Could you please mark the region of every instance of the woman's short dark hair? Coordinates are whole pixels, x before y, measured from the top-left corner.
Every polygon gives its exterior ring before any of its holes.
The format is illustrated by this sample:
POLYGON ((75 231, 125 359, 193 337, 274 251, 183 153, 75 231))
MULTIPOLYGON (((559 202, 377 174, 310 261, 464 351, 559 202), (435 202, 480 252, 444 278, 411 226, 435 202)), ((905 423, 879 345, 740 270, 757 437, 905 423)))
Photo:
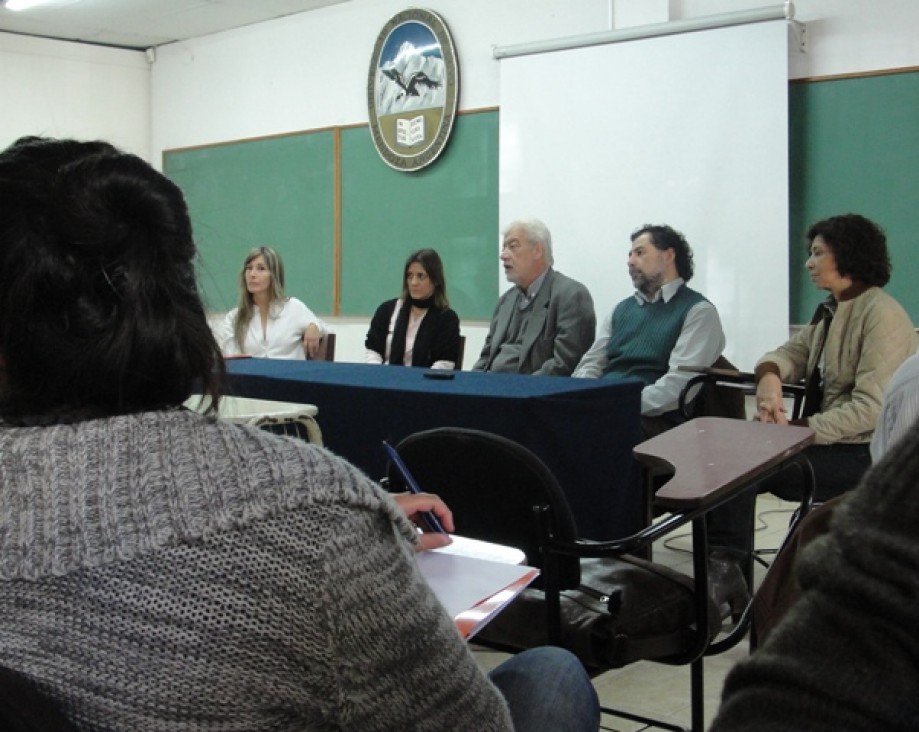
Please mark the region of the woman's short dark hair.
POLYGON ((434 299, 435 307, 439 309, 445 309, 449 307, 443 263, 437 251, 428 247, 412 252, 405 261, 403 272, 401 298, 406 302, 409 297, 407 282, 408 271, 411 264, 416 262, 420 264, 434 285, 434 299))
POLYGON ((630 235, 632 242, 644 234, 648 234, 652 243, 658 250, 663 251, 673 249, 675 253, 675 264, 678 274, 685 282, 689 282, 694 273, 693 254, 691 249, 683 234, 666 225, 655 225, 645 224, 630 235))
POLYGON ((108 143, 28 137, 20 139, 0 154, 0 366, 0 413, 7 419, 105 416, 180 405, 198 387, 211 398, 211 409, 217 409, 224 371, 220 351, 211 332, 197 288, 194 265, 197 255, 186 205, 178 187, 138 157, 120 151, 108 143))
POLYGON ((816 237, 820 236, 833 252, 838 273, 843 276, 870 286, 882 287, 889 281, 891 273, 891 264, 886 243, 886 235, 879 225, 861 215, 850 213, 827 218, 817 222, 811 226, 807 233, 808 249, 816 237))

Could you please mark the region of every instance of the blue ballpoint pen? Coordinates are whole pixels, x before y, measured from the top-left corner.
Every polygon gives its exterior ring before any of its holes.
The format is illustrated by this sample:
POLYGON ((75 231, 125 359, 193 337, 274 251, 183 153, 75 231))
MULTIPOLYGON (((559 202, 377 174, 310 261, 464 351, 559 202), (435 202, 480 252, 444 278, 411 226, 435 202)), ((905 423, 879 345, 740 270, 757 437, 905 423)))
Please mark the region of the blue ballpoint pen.
MULTIPOLYGON (((382 444, 387 454, 402 476, 406 483, 411 493, 420 494, 423 492, 416 480, 400 457, 398 453, 389 443, 384 440, 382 444)), ((430 531, 446 534, 447 533, 433 512, 429 511, 425 511, 420 513, 427 524, 430 531)))

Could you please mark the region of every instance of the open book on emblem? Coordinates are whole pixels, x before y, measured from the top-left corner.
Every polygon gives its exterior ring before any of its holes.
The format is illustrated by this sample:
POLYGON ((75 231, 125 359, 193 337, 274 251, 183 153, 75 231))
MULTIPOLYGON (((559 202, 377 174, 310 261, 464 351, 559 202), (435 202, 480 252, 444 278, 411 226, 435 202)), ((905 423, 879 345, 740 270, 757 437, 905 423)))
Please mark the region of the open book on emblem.
POLYGON ((396 143, 403 146, 412 146, 417 144, 423 142, 425 135, 425 127, 423 115, 419 115, 409 120, 401 118, 396 120, 396 143))
POLYGON ((455 622, 463 638, 470 639, 535 579, 540 570, 528 566, 483 558, 476 550, 477 556, 469 556, 447 547, 447 551, 440 550, 418 553, 417 558, 422 575, 455 622))

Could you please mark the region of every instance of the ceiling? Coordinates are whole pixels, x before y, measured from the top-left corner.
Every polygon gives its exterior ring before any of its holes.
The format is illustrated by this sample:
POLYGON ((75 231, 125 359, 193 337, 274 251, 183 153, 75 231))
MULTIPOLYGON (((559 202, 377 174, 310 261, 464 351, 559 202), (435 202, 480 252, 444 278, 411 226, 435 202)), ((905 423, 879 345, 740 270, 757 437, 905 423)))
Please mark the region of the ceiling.
POLYGON ((0 0, 0 31, 124 48, 143 49, 240 27, 288 15, 337 4, 349 0, 56 0, 47 6, 16 12, 6 9, 0 0))

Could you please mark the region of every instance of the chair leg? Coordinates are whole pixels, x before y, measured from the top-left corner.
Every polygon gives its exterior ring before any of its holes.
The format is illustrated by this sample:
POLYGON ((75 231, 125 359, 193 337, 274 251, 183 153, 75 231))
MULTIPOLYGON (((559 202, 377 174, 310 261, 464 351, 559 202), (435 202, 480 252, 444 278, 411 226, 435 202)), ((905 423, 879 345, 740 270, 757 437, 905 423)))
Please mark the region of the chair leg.
POLYGON ((699 658, 692 662, 690 667, 691 727, 692 732, 704 732, 705 728, 704 715, 704 658, 699 658))
POLYGON ((801 470, 804 487, 802 493, 800 505, 795 509, 790 519, 788 531, 779 547, 774 548, 754 549, 752 553, 753 560, 768 570, 772 563, 764 558, 766 556, 776 556, 794 533, 797 526, 810 510, 819 504, 815 503, 814 496, 816 482, 813 469, 807 457, 803 453, 795 457, 794 461, 784 470, 795 469, 801 470))
POLYGON ((690 664, 691 727, 686 727, 641 715, 601 706, 601 713, 634 722, 640 723, 656 729, 670 730, 672 732, 705 732, 704 705, 704 658, 700 657, 690 664))
POLYGON ((704 687, 704 658, 700 658, 690 664, 691 727, 686 727, 641 715, 601 706, 601 713, 627 720, 640 723, 656 729, 670 730, 672 732, 705 732, 704 687))

